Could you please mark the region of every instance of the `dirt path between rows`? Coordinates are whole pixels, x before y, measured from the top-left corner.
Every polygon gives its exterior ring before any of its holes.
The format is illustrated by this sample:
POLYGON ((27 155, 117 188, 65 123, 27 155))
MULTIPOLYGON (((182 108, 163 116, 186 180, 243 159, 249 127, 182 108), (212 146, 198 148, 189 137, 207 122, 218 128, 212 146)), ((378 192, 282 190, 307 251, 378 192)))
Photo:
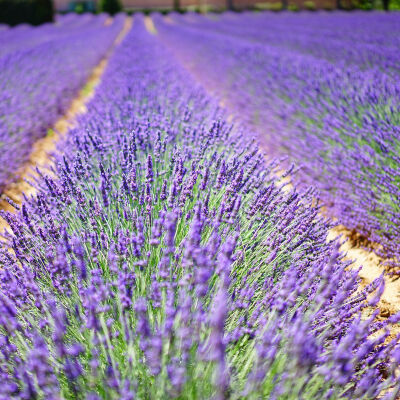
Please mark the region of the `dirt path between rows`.
MULTIPOLYGON (((56 148, 58 141, 75 125, 77 116, 86 112, 86 105, 94 95, 95 89, 99 84, 106 67, 109 59, 115 49, 122 41, 131 28, 133 21, 132 17, 126 16, 123 27, 104 57, 94 69, 85 84, 76 98, 72 101, 68 110, 62 117, 60 117, 49 131, 50 134, 37 141, 34 145, 28 162, 20 168, 16 175, 20 177, 18 181, 7 186, 0 198, 0 209, 12 212, 16 212, 14 208, 4 199, 6 195, 12 200, 19 205, 22 203, 24 195, 28 197, 36 194, 36 189, 25 181, 37 175, 35 170, 37 166, 41 170, 49 169, 53 164, 52 155, 56 148)), ((0 234, 9 226, 4 219, 0 217, 0 234)), ((105 23, 110 24, 109 18, 105 23)))
MULTIPOLYGON (((374 252, 365 250, 360 244, 360 240, 355 240, 355 234, 344 226, 339 225, 329 230, 328 235, 328 240, 333 240, 339 237, 343 239, 343 243, 340 249, 346 255, 344 259, 352 261, 351 267, 357 269, 363 266, 359 273, 362 287, 364 287, 380 277, 385 270, 383 266, 383 260, 377 256, 374 252)), ((392 278, 386 273, 384 277, 385 283, 385 289, 378 306, 380 310, 380 318, 385 318, 395 313, 400 311, 400 279, 392 278)), ((206 91, 212 95, 216 95, 212 87, 208 87, 202 79, 197 75, 194 62, 187 62, 176 54, 175 55, 184 68, 189 71, 194 78, 203 85, 206 91)), ((221 99, 220 104, 222 108, 229 112, 228 121, 234 120, 236 115, 233 106, 229 106, 229 100, 226 96, 221 99)), ((146 25, 154 27, 150 33, 157 34, 157 29, 152 22, 146 25)), ((176 22, 169 17, 164 20, 169 24, 173 24, 176 22)), ((392 333, 400 332, 400 327, 395 326, 392 333)), ((217 95, 218 99, 222 97, 217 95)), ((322 211, 321 214, 326 215, 322 211)))
POLYGON ((144 19, 144 24, 147 31, 152 34, 155 35, 157 34, 157 31, 154 24, 153 19, 149 16, 145 16, 144 19))

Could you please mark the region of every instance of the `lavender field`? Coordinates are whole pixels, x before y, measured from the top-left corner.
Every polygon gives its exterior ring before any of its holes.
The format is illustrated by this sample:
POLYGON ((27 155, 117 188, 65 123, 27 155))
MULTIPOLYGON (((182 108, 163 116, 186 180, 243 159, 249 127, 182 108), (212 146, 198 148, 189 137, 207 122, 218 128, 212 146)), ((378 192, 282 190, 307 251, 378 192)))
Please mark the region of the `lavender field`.
POLYGON ((97 63, 109 54, 101 80, 67 134, 57 136, 57 152, 48 156, 48 168, 36 172, 34 196, 12 199, 3 194, 14 212, 0 211, 7 224, 0 247, 0 399, 264 399, 297 400, 373 399, 396 400, 400 394, 400 313, 381 313, 386 279, 399 273, 400 245, 400 128, 400 14, 339 13, 225 13, 221 15, 134 15, 133 24, 121 42, 115 43, 129 18, 121 13, 111 20, 105 16, 62 16, 53 25, 1 29, 0 64, 1 99, 0 186, 19 181, 15 171, 27 161, 34 142, 45 134, 62 115, 97 63), (362 237, 363 251, 379 256, 379 274, 370 284, 360 280, 360 272, 340 248, 345 238, 327 239, 337 223, 362 237))
POLYGON ((240 18, 228 14, 217 21, 192 15, 194 22, 188 23, 188 17, 174 17, 178 24, 167 24, 160 20, 159 25, 164 40, 174 53, 184 61, 217 96, 225 100, 227 106, 252 130, 259 132, 269 154, 277 156, 289 156, 288 163, 293 162, 301 168, 298 175, 301 183, 317 187, 332 216, 338 218, 347 228, 355 230, 379 246, 378 250, 397 271, 400 258, 400 57, 400 19, 398 15, 344 13, 335 15, 301 15, 249 14, 240 18))

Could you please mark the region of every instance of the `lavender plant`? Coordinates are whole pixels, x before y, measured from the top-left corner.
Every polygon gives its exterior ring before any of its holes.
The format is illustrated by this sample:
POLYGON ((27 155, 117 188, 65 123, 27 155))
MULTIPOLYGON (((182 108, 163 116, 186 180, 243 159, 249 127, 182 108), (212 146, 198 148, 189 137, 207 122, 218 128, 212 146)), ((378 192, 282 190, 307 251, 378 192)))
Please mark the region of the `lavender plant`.
POLYGON ((54 26, 50 24, 36 28, 14 28, 1 32, 0 37, 7 43, 0 52, 0 93, 0 190, 16 179, 17 171, 28 158, 36 140, 44 136, 60 116, 66 112, 72 100, 84 85, 92 70, 105 55, 122 27, 124 16, 118 16, 110 26, 104 26, 104 15, 92 18, 80 26, 75 26, 72 22, 54 26))
POLYGON ((247 15, 242 18, 226 17, 218 21, 191 16, 190 23, 175 15, 175 24, 166 24, 158 17, 157 27, 164 41, 186 65, 190 66, 200 80, 213 92, 224 99, 226 105, 248 126, 258 132, 271 154, 289 156, 288 161, 293 161, 302 166, 297 182, 316 185, 321 191, 322 198, 333 216, 337 217, 341 223, 379 245, 376 249, 398 273, 400 212, 399 195, 399 102, 398 67, 399 63, 398 40, 398 16, 384 16, 377 14, 366 16, 356 14, 351 16, 340 14, 329 16, 304 14, 297 19, 292 16, 274 16, 269 14, 258 16, 247 15))
POLYGON ((237 126, 228 125, 223 111, 174 59, 155 37, 146 33, 142 20, 138 17, 131 32, 111 59, 104 78, 80 123, 61 146, 53 178, 45 174, 35 182, 39 195, 25 202, 18 214, 4 214, 13 230, 7 237, 13 252, 4 247, 1 252, 0 317, 0 378, 2 385, 0 398, 143 399, 262 399, 373 399, 380 395, 386 400, 395 399, 400 390, 397 374, 399 356, 398 338, 389 338, 388 326, 400 318, 396 315, 381 323, 375 320, 376 312, 366 319, 360 315, 376 304, 384 286, 381 278, 363 290, 358 287, 357 271, 348 270, 335 242, 326 242, 328 222, 318 215, 318 206, 313 202, 314 192, 283 191, 283 183, 273 178, 275 163, 267 164, 256 143, 237 126))

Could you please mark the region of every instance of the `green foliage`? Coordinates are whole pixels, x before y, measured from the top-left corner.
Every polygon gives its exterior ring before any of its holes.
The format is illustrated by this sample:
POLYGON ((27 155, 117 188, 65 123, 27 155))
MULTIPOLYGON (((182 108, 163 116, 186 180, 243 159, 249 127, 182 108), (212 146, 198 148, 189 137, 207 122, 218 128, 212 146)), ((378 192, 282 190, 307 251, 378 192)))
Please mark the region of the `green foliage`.
POLYGON ((113 15, 121 11, 122 11, 122 6, 120 0, 100 0, 100 11, 110 13, 108 14, 113 15))
POLYGON ((289 3, 288 10, 291 11, 295 12, 299 11, 299 7, 296 4, 292 3, 290 5, 289 3))
POLYGON ((78 14, 87 13, 94 13, 96 10, 96 2, 93 0, 80 0, 76 1, 70 1, 68 6, 69 10, 69 11, 74 12, 78 14))
POLYGON ((255 8, 257 10, 264 10, 277 11, 281 11, 283 7, 281 2, 259 2, 261 3, 256 3, 255 8))
POLYGON ((325 3, 322 7, 323 10, 327 11, 331 11, 335 10, 335 8, 331 3, 327 2, 328 3, 325 3))
MULTIPOLYGON (((373 9, 378 10, 383 10, 384 8, 383 1, 381 0, 373 0, 373 9)), ((393 1, 392 2, 391 0, 390 5, 392 5, 393 1)))
POLYGON ((53 137, 55 135, 55 131, 54 130, 50 128, 50 129, 47 130, 46 137, 53 137))
POLYGON ((352 3, 352 4, 354 8, 362 9, 363 10, 372 10, 374 7, 374 1, 372 0, 357 0, 352 3))
POLYGON ((74 8, 75 13, 80 14, 84 13, 85 9, 83 4, 81 3, 77 3, 75 6, 75 10, 74 8))
POLYGON ((304 8, 309 11, 314 11, 316 10, 316 6, 314 2, 312 1, 305 1, 304 4, 304 8))
POLYGON ((398 11, 400 11, 400 0, 391 0, 389 4, 389 10, 398 11))
MULTIPOLYGON (((382 10, 384 9, 384 5, 382 0, 353 0, 352 3, 353 8, 355 8, 365 10, 382 10)), ((400 0, 389 0, 389 10, 394 11, 399 11, 400 9, 400 0)))
POLYGON ((40 25, 40 24, 53 21, 54 10, 52 0, 0 0, 0 23, 4 23, 12 26, 23 23, 28 23, 34 25, 40 25))

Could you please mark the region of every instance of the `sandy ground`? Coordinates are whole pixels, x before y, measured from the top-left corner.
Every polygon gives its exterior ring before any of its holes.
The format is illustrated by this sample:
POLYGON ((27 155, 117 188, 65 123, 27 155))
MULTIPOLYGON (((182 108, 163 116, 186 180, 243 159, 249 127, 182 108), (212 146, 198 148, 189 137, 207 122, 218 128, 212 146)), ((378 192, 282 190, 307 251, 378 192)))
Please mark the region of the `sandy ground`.
MULTIPOLYGON (((78 115, 86 112, 86 105, 93 96, 95 89, 100 82, 102 76, 107 65, 109 58, 114 50, 121 42, 130 29, 133 21, 131 17, 126 17, 123 28, 108 51, 106 55, 93 70, 86 83, 76 98, 72 101, 68 110, 65 114, 57 120, 53 127, 49 130, 50 134, 43 138, 38 140, 33 147, 29 160, 17 173, 20 178, 17 182, 13 183, 6 187, 0 199, 0 209, 14 212, 15 210, 8 202, 4 200, 4 194, 20 205, 23 199, 23 194, 28 197, 35 194, 36 190, 24 180, 26 179, 30 180, 32 176, 36 176, 35 168, 37 167, 42 170, 48 171, 52 164, 52 153, 55 151, 58 140, 74 125, 78 115)), ((0 217, 0 232, 3 232, 9 225, 0 217)), ((108 18, 105 23, 109 25, 113 21, 108 18)))
MULTIPOLYGON (((340 236, 347 241, 341 246, 341 250, 346 254, 346 258, 353 261, 352 267, 357 268, 363 266, 359 274, 363 285, 367 285, 380 276, 385 272, 385 268, 383 266, 383 260, 377 256, 374 252, 368 251, 361 247, 353 232, 341 225, 340 225, 330 230, 328 237, 328 239, 333 239, 340 236)), ((391 277, 387 274, 385 274, 385 289, 378 306, 381 312, 381 316, 386 317, 400 311, 400 279, 396 277, 391 277)))
POLYGON ((149 16, 145 16, 144 21, 145 26, 148 32, 154 35, 157 34, 157 30, 156 29, 153 21, 151 17, 149 16))

